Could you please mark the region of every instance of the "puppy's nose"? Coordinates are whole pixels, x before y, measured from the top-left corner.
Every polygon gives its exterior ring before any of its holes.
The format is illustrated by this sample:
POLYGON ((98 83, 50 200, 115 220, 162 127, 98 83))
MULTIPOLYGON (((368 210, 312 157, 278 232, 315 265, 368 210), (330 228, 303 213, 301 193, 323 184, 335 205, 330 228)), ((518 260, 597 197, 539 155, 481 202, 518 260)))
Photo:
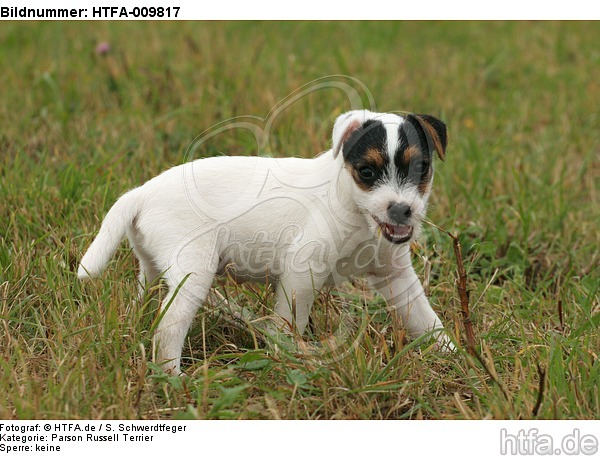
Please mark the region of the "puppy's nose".
POLYGON ((412 212, 410 206, 404 203, 392 203, 388 208, 388 215, 391 220, 395 223, 399 225, 406 224, 412 212))

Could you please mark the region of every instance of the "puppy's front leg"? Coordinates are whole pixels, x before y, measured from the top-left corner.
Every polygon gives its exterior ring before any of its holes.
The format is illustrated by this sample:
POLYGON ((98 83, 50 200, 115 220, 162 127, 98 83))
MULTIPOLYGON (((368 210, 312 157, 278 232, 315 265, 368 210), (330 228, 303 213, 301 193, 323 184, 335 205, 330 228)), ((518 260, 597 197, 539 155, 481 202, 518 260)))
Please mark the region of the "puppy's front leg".
MULTIPOLYGON (((410 336, 415 338, 432 331, 443 329, 443 324, 430 305, 420 282, 411 264, 387 277, 368 276, 368 280, 370 285, 378 291, 385 299, 390 310, 394 316, 401 319, 410 336)), ((454 351, 454 346, 445 333, 441 332, 435 335, 437 348, 446 351, 454 351)))

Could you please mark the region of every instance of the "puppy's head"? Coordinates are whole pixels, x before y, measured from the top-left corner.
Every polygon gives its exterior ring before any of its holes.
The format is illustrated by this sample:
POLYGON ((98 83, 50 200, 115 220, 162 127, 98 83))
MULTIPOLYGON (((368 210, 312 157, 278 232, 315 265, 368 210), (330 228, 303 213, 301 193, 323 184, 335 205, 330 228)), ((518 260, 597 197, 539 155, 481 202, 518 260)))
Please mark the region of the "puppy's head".
POLYGON ((444 159, 447 141, 446 125, 434 116, 410 114, 404 116, 363 111, 350 111, 337 118, 333 131, 333 156, 342 155, 345 169, 351 175, 353 200, 364 215, 374 234, 380 232, 390 243, 405 243, 417 234, 425 213, 433 179, 433 156, 436 152, 440 159, 444 159))

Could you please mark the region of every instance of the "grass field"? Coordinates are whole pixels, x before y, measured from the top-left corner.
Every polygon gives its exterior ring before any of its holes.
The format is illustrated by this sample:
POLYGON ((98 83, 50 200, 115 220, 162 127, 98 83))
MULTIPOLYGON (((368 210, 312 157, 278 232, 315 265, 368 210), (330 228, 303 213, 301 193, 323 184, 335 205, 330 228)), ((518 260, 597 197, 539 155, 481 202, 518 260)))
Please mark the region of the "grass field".
MULTIPOLYGON (((234 418, 363 419, 393 418, 600 419, 599 255, 600 101, 600 26, 596 23, 450 23, 220 23, 4 23, 0 32, 0 418, 234 418), (186 378, 169 378, 151 362, 151 342, 160 288, 143 303, 134 304, 136 264, 125 242, 101 279, 83 284, 76 280, 75 268, 108 209, 120 194, 186 159, 186 150, 199 133, 221 121, 244 114, 265 117, 278 102, 309 82, 330 75, 346 75, 364 84, 362 102, 367 104, 369 92, 379 111, 404 110, 440 115, 449 125, 450 138, 446 161, 438 164, 429 217, 436 225, 458 234, 462 244, 479 358, 471 357, 462 349, 450 356, 413 344, 381 311, 383 303, 358 280, 318 299, 308 343, 329 335, 342 307, 351 309, 362 331, 349 339, 342 356, 263 346, 213 313, 199 313, 184 351, 186 378), (112 47, 104 56, 94 50, 104 40, 112 47)), ((310 156, 329 147, 333 119, 351 106, 343 91, 331 88, 307 93, 276 118, 262 153, 310 156)), ((457 269, 450 238, 427 225, 413 261, 442 320, 464 347, 464 334, 456 285, 457 269)), ((195 156, 257 153, 255 138, 233 129, 205 142, 195 156)), ((217 288, 231 299, 263 313, 273 303, 272 290, 259 285, 235 286, 220 280, 217 288)))

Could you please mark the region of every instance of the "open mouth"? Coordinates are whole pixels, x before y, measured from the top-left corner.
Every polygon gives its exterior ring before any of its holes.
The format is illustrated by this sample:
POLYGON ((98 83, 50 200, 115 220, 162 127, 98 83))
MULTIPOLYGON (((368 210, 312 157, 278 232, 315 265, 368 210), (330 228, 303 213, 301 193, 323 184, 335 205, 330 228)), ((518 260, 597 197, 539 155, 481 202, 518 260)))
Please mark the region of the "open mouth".
POLYGON ((383 235, 389 242, 397 244, 407 242, 411 237, 413 233, 413 227, 408 225, 396 225, 380 221, 375 217, 373 216, 374 220, 378 223, 380 229, 383 235))

